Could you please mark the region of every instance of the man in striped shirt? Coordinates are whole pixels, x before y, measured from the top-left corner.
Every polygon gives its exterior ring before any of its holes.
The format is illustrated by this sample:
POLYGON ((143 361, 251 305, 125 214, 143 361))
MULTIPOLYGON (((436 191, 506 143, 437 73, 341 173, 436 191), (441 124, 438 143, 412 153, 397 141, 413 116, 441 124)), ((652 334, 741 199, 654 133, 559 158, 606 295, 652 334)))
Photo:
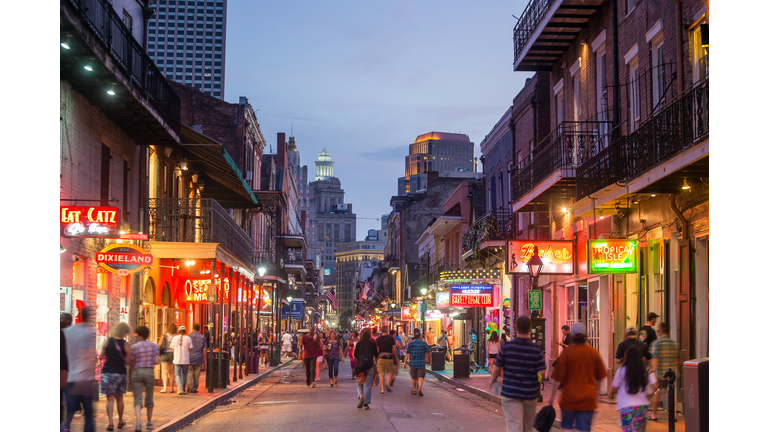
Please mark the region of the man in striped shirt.
POLYGON ((503 374, 501 390, 502 406, 505 414, 507 425, 507 432, 532 432, 534 419, 536 414, 536 404, 539 393, 538 373, 546 370, 543 354, 538 346, 530 340, 531 324, 531 319, 522 315, 515 320, 515 328, 518 336, 501 346, 492 372, 490 385, 491 391, 502 370, 503 374))

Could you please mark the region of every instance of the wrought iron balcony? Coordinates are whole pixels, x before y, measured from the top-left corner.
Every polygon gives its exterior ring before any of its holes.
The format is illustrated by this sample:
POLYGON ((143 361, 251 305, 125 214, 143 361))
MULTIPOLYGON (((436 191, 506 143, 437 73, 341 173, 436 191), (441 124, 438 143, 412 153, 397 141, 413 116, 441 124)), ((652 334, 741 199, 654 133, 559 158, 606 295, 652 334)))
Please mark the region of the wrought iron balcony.
POLYGON ((170 199, 148 199, 149 227, 149 237, 151 241, 170 242, 217 243, 248 265, 253 265, 253 245, 249 236, 232 218, 227 211, 216 201, 212 199, 170 199))
POLYGON ((108 0, 66 0, 85 21, 98 42, 104 47, 121 71, 129 79, 131 84, 137 87, 165 119, 173 130, 178 134, 180 125, 180 99, 172 89, 169 83, 123 22, 122 16, 118 14, 108 0))
POLYGON ((285 264, 304 267, 306 263, 306 261, 303 248, 295 248, 289 247, 285 249, 285 264))
POLYGON ((469 229, 462 239, 462 252, 465 253, 470 251, 475 252, 482 243, 494 240, 505 240, 510 236, 514 227, 514 222, 509 211, 496 209, 489 211, 479 218, 469 229))
POLYGON ((524 48, 533 34, 536 28, 544 17, 547 12, 556 0, 531 0, 526 7, 514 29, 514 36, 515 62, 519 58, 524 48))
POLYGON ((534 149, 534 157, 520 164, 511 179, 511 188, 514 201, 517 202, 545 180, 560 169, 560 178, 576 178, 576 167, 594 156, 610 142, 610 121, 588 121, 584 122, 562 122, 550 135, 540 142, 538 147, 534 149))
POLYGON ((709 128, 708 95, 708 78, 667 104, 646 122, 630 135, 618 137, 610 146, 587 160, 577 170, 578 181, 577 194, 579 200, 617 182, 631 181, 656 166, 660 164, 707 137, 709 128))

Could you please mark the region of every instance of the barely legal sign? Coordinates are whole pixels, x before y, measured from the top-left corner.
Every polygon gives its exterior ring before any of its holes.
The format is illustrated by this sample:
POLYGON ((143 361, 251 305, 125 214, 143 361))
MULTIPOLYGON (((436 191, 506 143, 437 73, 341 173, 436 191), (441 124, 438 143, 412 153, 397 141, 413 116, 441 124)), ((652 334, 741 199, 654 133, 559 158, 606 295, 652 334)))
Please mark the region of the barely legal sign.
POLYGON ((147 266, 152 264, 153 260, 153 256, 148 252, 139 246, 128 244, 114 244, 96 253, 95 259, 98 264, 107 270, 122 276, 134 273, 144 269, 147 266))
POLYGON ((630 274, 638 272, 637 261, 637 240, 617 239, 607 239, 603 240, 590 240, 588 246, 588 265, 589 273, 594 274, 603 274, 607 273, 618 274, 630 274))
POLYGON ((465 307, 492 307, 494 304, 494 285, 457 284, 450 286, 450 306, 465 307))

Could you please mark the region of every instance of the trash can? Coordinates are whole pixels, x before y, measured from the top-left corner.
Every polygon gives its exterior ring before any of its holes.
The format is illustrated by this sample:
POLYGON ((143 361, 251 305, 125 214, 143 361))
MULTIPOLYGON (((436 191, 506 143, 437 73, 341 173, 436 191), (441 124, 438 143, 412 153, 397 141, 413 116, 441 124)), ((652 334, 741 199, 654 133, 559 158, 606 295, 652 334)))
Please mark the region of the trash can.
POLYGON ((445 371, 445 361, 446 347, 438 346, 433 346, 431 350, 431 370, 436 371, 445 371))
POLYGON ((270 366, 274 367, 280 364, 281 356, 280 358, 281 350, 281 345, 279 342, 276 342, 272 343, 272 350, 273 348, 272 356, 270 360, 270 366))
POLYGON ((700 358, 686 361, 683 364, 683 395, 682 401, 685 407, 685 432, 709 432, 709 363, 708 358, 700 358))
POLYGON ((468 378, 470 375, 470 350, 465 347, 454 349, 454 371, 453 378, 468 378))
POLYGON ((260 354, 260 350, 257 346, 252 349, 251 366, 252 373, 259 373, 260 354))
POLYGON ((206 373, 206 388, 225 388, 230 383, 229 370, 230 353, 226 352, 219 352, 218 350, 214 350, 211 356, 206 358, 208 362, 206 373), (219 386, 219 374, 218 361, 220 355, 221 357, 222 368, 224 373, 222 386, 219 386))

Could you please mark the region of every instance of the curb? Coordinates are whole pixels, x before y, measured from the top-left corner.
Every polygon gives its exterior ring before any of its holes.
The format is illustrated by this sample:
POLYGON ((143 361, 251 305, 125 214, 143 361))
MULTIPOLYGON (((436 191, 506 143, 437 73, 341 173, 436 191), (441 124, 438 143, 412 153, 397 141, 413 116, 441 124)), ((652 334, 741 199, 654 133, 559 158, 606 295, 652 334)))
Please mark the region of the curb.
MULTIPOLYGON (((440 381, 454 386, 496 403, 501 404, 501 397, 492 393, 478 389, 455 379, 446 376, 426 368, 426 373, 436 377, 440 381)), ((554 428, 561 428, 561 422, 559 418, 556 418, 552 426, 554 428)), ((537 408, 537 415, 539 411, 537 408)))
POLYGON ((260 382, 265 379, 273 373, 286 367, 293 363, 294 358, 285 362, 271 370, 264 373, 251 380, 228 389, 223 393, 191 410, 171 420, 167 423, 152 430, 158 432, 176 432, 214 409, 222 403, 238 394, 242 391, 260 382))

